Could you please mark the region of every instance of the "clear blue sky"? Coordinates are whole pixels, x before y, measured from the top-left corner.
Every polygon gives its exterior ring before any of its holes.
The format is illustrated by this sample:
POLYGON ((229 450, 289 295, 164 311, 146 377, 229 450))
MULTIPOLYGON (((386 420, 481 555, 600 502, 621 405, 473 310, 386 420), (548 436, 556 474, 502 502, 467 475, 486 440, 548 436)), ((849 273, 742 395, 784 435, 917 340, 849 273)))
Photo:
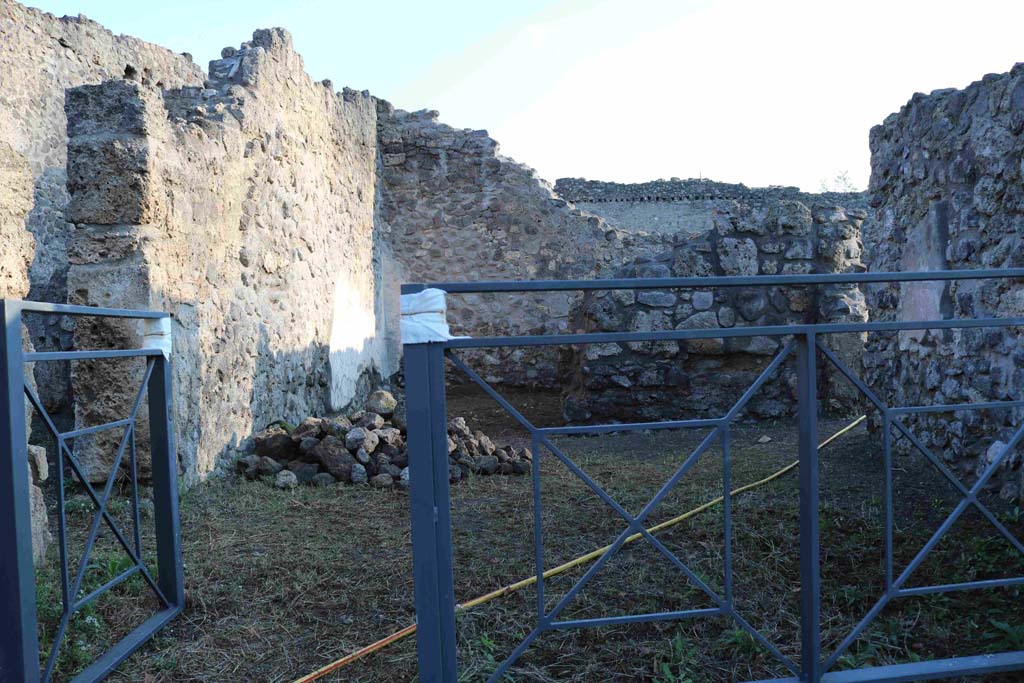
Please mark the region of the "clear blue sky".
POLYGON ((404 109, 438 108, 442 120, 458 127, 485 128, 502 144, 502 152, 537 169, 548 180, 569 176, 633 182, 665 177, 705 177, 750 185, 793 184, 812 191, 845 170, 856 186, 865 187, 869 171, 868 130, 918 91, 963 86, 989 72, 1003 72, 1024 58, 1024 2, 1017 0, 610 0, 206 0, 130 1, 119 0, 28 0, 30 4, 59 15, 83 13, 111 29, 192 54, 203 67, 226 45, 238 46, 258 27, 282 26, 290 30, 313 78, 330 78, 336 87, 364 88, 404 109))

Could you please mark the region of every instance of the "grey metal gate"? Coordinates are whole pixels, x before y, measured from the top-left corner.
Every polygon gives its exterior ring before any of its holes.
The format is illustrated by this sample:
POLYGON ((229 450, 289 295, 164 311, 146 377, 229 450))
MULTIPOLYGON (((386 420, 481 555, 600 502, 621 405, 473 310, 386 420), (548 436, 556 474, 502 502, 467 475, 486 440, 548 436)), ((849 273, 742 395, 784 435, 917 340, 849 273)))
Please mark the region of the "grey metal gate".
MULTIPOLYGON (((783 325, 720 329, 692 329, 646 332, 611 332, 456 339, 404 345, 411 484, 411 502, 420 682, 425 683, 457 683, 457 669, 445 398, 445 359, 496 400, 531 436, 534 454, 533 479, 534 542, 537 594, 536 626, 489 677, 496 683, 537 638, 549 631, 627 623, 719 616, 730 618, 766 649, 793 675, 750 683, 895 683, 1024 669, 1024 650, 833 672, 840 657, 888 604, 899 597, 1023 584, 1024 577, 906 588, 906 582, 967 508, 976 508, 1023 554, 1024 546, 978 498, 984 486, 1024 437, 1023 425, 970 488, 965 486, 900 420, 907 413, 1022 407, 1024 401, 900 407, 887 405, 822 342, 821 335, 884 331, 1024 326, 1024 317, 783 325), (459 349, 665 341, 754 336, 789 337, 789 341, 726 415, 711 419, 546 428, 535 427, 458 356, 459 349), (799 662, 787 657, 736 611, 732 593, 732 576, 729 430, 733 421, 755 393, 791 354, 796 356, 798 387, 801 637, 799 662), (820 566, 817 353, 836 366, 882 414, 885 430, 883 441, 885 477, 885 592, 834 651, 823 654, 820 633, 820 566), (542 449, 562 462, 626 522, 624 531, 549 612, 545 609, 539 461, 542 449), (712 429, 637 516, 632 516, 551 441, 553 435, 702 427, 712 429), (599 570, 635 533, 640 535, 714 601, 714 608, 577 620, 558 620, 559 614, 599 570), (716 440, 723 450, 725 543, 724 554, 724 591, 718 595, 643 526, 645 518, 716 440), (891 428, 900 431, 959 490, 962 500, 898 577, 893 570, 893 505, 891 428)), ((510 281, 403 285, 403 295, 436 287, 451 294, 856 284, 1024 277, 1024 269, 925 272, 594 280, 590 281, 510 281)))
POLYGON ((0 338, 0 440, 3 450, 0 466, 0 602, 5 610, 0 625, 0 681, 15 683, 49 683, 69 621, 76 612, 125 580, 141 574, 162 607, 74 678, 73 683, 96 683, 183 610, 184 601, 178 508, 177 472, 172 415, 172 387, 169 361, 158 348, 22 353, 22 314, 85 316, 148 320, 167 318, 167 313, 0 300, 5 333, 0 338), (130 412, 124 419, 61 433, 23 377, 25 363, 145 357, 147 365, 141 386, 124 388, 135 393, 130 412), (53 646, 40 666, 29 500, 24 403, 26 396, 57 444, 57 512, 63 610, 53 646), (145 565, 141 538, 134 424, 145 398, 148 402, 152 468, 153 506, 158 570, 155 578, 145 565), (112 469, 101 491, 90 485, 67 442, 76 437, 116 428, 124 428, 112 469), (81 558, 73 575, 68 565, 64 488, 64 468, 68 467, 84 488, 95 510, 81 558), (132 563, 129 568, 84 596, 80 594, 91 551, 104 522, 132 563), (130 539, 119 527, 108 508, 115 481, 126 454, 132 492, 133 532, 130 539))

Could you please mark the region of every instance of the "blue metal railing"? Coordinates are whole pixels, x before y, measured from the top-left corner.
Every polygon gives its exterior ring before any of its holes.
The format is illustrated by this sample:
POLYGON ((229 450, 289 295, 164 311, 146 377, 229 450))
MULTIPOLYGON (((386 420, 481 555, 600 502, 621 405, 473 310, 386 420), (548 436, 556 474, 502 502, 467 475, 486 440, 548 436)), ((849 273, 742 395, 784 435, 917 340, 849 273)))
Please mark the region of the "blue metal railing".
POLYGON ((137 319, 167 318, 167 313, 53 304, 0 299, 5 331, 0 341, 0 439, 5 455, 0 466, 0 604, 5 605, 4 619, 0 623, 0 681, 16 683, 49 683, 70 621, 78 611, 130 577, 141 576, 159 602, 161 608, 76 676, 72 683, 97 683, 183 609, 184 601, 177 489, 177 464, 174 446, 170 362, 157 348, 22 353, 22 313, 137 319), (145 357, 146 369, 127 418, 62 433, 24 378, 25 363, 145 357), (25 423, 25 397, 56 441, 56 484, 58 537, 63 608, 52 646, 40 668, 29 499, 25 423), (148 402, 157 574, 154 578, 144 561, 139 502, 135 424, 144 400, 148 402), (100 492, 91 484, 69 445, 70 439, 117 428, 124 428, 109 476, 100 492), (69 568, 64 490, 66 465, 84 488, 96 510, 74 575, 69 568), (80 596, 91 552, 104 523, 128 558, 131 566, 84 596, 80 596), (131 488, 132 534, 129 540, 108 509, 114 485, 126 456, 131 488))
MULTIPOLYGON (((452 339, 404 346, 411 484, 412 521, 420 680, 424 683, 457 683, 457 668, 445 398, 445 358, 496 401, 531 435, 534 457, 532 472, 537 622, 533 630, 493 672, 489 683, 501 681, 515 662, 546 631, 720 615, 732 619, 793 675, 755 683, 894 683, 1008 671, 1024 670, 1024 650, 832 672, 843 654, 893 599, 923 594, 1024 584, 1024 577, 907 588, 905 583, 966 510, 974 507, 1023 554, 1024 546, 977 497, 1024 436, 1023 425, 968 489, 901 421, 901 415, 946 410, 1008 409, 1024 406, 1023 400, 950 405, 889 407, 821 341, 820 334, 1024 326, 1024 317, 802 324, 720 329, 688 329, 648 332, 607 332, 452 339), (791 337, 726 415, 710 419, 540 428, 534 425, 457 355, 459 349, 678 340, 756 336, 791 337), (733 598, 729 428, 751 398, 790 356, 795 356, 798 385, 800 560, 800 658, 793 662, 737 612, 733 598), (882 414, 885 479, 885 592, 833 652, 822 654, 817 391, 818 352, 847 377, 882 414), (540 465, 542 450, 552 454, 625 521, 627 527, 551 610, 546 610, 541 523, 540 465), (636 516, 631 515, 550 440, 554 435, 710 427, 711 431, 636 516), (714 608, 576 620, 557 620, 560 613, 631 536, 638 533, 714 602, 714 608), (707 450, 719 442, 723 452, 724 587, 719 595, 645 528, 644 520, 707 450), (892 429, 908 439, 959 491, 963 498, 906 568, 894 577, 893 540, 892 429)), ((509 281, 402 285, 403 295, 434 286, 451 294, 771 286, 799 286, 1024 278, 1024 268, 927 272, 552 281, 509 281)))

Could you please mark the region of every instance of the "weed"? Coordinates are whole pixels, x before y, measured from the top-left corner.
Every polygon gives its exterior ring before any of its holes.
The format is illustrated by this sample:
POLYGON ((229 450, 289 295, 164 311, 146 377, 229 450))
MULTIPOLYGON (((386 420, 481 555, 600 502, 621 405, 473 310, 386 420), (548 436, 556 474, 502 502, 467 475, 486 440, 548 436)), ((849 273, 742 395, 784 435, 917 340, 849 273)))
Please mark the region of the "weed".
POLYGON ((719 642, 720 648, 731 655, 746 658, 752 658, 757 656, 761 651, 761 647, 755 638, 747 631, 741 628, 733 628, 724 632, 719 642))
POLYGON ((990 619, 989 623, 995 629, 984 634, 985 639, 989 641, 987 649, 991 652, 1018 651, 1024 649, 1024 625, 1012 625, 1006 622, 990 619))
POLYGON ((655 663, 654 683, 697 683, 689 673, 697 668, 697 650, 694 644, 688 641, 681 630, 677 630, 674 636, 669 642, 669 652, 655 663))

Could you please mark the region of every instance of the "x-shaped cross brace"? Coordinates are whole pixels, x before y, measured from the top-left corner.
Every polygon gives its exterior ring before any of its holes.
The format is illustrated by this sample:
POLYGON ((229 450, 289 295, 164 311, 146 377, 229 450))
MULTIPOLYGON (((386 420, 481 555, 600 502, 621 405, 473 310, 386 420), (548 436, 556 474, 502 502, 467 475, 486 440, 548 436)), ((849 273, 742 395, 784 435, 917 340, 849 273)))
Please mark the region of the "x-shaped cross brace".
MULTIPOLYGON (((537 575, 538 597, 538 625, 494 672, 489 679, 489 683, 497 683, 533 642, 545 631, 565 627, 566 623, 554 621, 557 617, 601 569, 627 542, 631 536, 639 534, 717 604, 714 610, 690 610, 691 615, 719 614, 731 617, 760 644, 795 674, 799 674, 799 667, 744 619, 735 612, 730 595, 720 596, 645 528, 644 521, 665 497, 717 439, 727 439, 728 426, 760 388, 775 372, 793 349, 791 342, 774 358, 737 402, 702 441, 636 516, 631 515, 489 384, 452 352, 447 354, 452 363, 489 395, 533 436, 535 449, 534 476, 535 501, 539 499, 539 455, 537 445, 543 445, 563 463, 626 522, 627 526, 608 548, 549 612, 545 613, 543 603, 543 571, 538 542, 537 575)), ((535 508, 535 533, 539 540, 540 510, 535 508)), ((639 615, 640 619, 649 616, 653 617, 662 615, 639 615)), ((730 494, 726 483, 726 501, 730 494)), ((727 517, 726 526, 732 522, 727 517)))
POLYGON ((112 424, 123 425, 125 429, 102 493, 97 493, 66 443, 65 435, 61 433, 35 393, 26 384, 24 390, 27 398, 43 420, 47 429, 58 442, 58 459, 57 464, 59 484, 63 483, 63 459, 67 460, 73 471, 85 488, 97 511, 91 524, 74 580, 69 588, 69 577, 63 496, 60 497, 59 524, 63 602, 64 609, 42 679, 48 681, 53 671, 63 638, 71 617, 78 609, 97 597, 114 584, 137 572, 142 575, 165 608, 170 604, 147 569, 142 559, 137 516, 135 520, 137 547, 133 549, 107 508, 126 449, 131 444, 133 470, 135 462, 134 425, 154 368, 154 362, 149 360, 140 388, 133 402, 129 418, 112 424), (131 568, 81 600, 77 600, 88 566, 88 562, 102 522, 105 522, 134 564, 131 568))
MULTIPOLYGON (((1020 552, 1024 555, 1024 546, 977 497, 990 479, 1024 437, 1024 424, 1019 428, 999 455, 990 463, 974 485, 968 489, 933 452, 898 419, 892 418, 890 408, 828 348, 818 341, 818 347, 830 361, 886 417, 886 430, 893 426, 912 443, 952 484, 961 493, 961 500, 897 578, 891 579, 891 547, 886 558, 887 570, 887 591, 875 604, 824 663, 824 670, 828 670, 856 640, 863 631, 894 598, 899 597, 903 586, 968 508, 972 505, 987 518, 1000 533, 1020 552)), ((891 496, 886 503, 887 507, 892 505, 891 496)), ((891 521, 886 521, 891 530, 891 521)), ((886 514, 891 517, 891 510, 886 514)))

